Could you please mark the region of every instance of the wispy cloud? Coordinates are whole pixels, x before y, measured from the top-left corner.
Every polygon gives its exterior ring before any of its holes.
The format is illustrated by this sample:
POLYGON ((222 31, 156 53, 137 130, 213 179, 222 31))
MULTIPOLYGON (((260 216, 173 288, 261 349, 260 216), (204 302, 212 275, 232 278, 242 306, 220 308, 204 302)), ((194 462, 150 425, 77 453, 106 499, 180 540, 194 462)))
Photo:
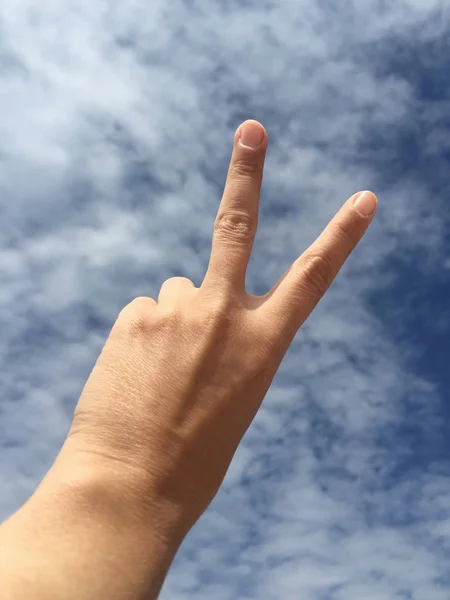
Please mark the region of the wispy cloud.
POLYGON ((0 513, 8 516, 29 495, 52 462, 65 435, 75 402, 118 311, 136 295, 156 295, 163 279, 180 273, 200 284, 207 265, 212 225, 224 180, 234 129, 245 117, 262 120, 270 137, 259 229, 248 277, 248 291, 263 294, 315 237, 345 199, 358 189, 372 188, 380 198, 379 213, 368 234, 294 342, 255 421, 237 453, 221 492, 182 546, 161 596, 175 600, 187 598, 308 598, 320 600, 443 599, 448 597, 450 485, 446 424, 447 344, 450 322, 446 305, 449 256, 447 194, 449 187, 448 9, 440 1, 364 2, 220 2, 211 7, 195 1, 157 2, 40 2, 3 0, 0 10, 0 299, 2 400, 0 406, 0 513))

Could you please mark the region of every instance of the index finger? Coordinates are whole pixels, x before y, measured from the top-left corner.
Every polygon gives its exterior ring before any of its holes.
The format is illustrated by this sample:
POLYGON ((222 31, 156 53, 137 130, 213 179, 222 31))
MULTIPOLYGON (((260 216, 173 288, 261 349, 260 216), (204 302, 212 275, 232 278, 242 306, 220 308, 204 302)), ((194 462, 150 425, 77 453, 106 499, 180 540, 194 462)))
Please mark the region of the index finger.
POLYGON ((263 310, 267 312, 275 331, 282 332, 288 336, 288 344, 292 340, 299 328, 310 314, 328 289, 348 257, 362 238, 373 218, 378 204, 377 198, 371 191, 363 191, 351 197, 342 207, 315 241, 294 263, 267 295, 263 310))

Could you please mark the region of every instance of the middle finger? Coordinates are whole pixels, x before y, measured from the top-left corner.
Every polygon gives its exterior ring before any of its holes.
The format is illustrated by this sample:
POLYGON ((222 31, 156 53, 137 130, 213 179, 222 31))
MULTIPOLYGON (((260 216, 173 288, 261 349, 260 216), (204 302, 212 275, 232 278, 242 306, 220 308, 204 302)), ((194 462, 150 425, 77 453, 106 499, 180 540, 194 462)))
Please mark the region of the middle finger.
POLYGON ((224 192, 215 222, 210 261, 205 279, 205 286, 211 279, 215 286, 227 286, 239 291, 245 291, 245 276, 257 227, 260 194, 267 141, 267 135, 261 124, 256 121, 250 120, 243 123, 236 132, 233 151, 224 192))

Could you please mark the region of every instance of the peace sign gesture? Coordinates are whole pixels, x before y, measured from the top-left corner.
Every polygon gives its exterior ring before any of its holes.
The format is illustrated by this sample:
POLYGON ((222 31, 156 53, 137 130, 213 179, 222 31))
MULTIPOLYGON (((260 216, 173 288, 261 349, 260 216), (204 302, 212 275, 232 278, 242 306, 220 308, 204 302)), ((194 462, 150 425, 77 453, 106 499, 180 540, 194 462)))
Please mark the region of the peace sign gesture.
POLYGON ((238 444, 255 415, 296 332, 326 291, 341 267, 368 227, 377 205, 376 198, 370 191, 350 198, 314 243, 296 261, 269 293, 262 297, 249 295, 245 289, 245 276, 257 227, 259 199, 267 140, 265 129, 255 121, 247 121, 237 131, 224 193, 215 222, 210 260, 202 285, 198 289, 188 278, 176 277, 166 280, 161 287, 157 300, 145 297, 137 298, 122 310, 80 398, 66 446, 109 460, 127 465, 127 473, 140 472, 135 485, 156 485, 165 502, 183 508, 179 516, 186 531, 195 522, 217 492, 238 444))
POLYGON ((370 191, 350 197, 314 243, 295 262, 270 292, 260 298, 245 291, 245 278, 256 230, 267 135, 259 122, 247 121, 237 131, 225 189, 214 227, 211 256, 204 280, 198 289, 188 278, 171 278, 163 283, 157 299, 138 297, 121 311, 79 399, 68 437, 54 465, 33 499, 22 511, 17 522, 34 522, 33 507, 40 504, 39 517, 45 535, 32 537, 18 552, 21 571, 27 556, 46 555, 46 565, 53 565, 53 570, 45 571, 39 562, 39 576, 47 581, 43 598, 51 588, 57 597, 78 598, 156 598, 180 542, 215 496, 238 445, 256 413, 296 332, 317 304, 368 227, 377 206, 377 199, 370 191), (52 526, 59 543, 51 544, 52 526))
POLYGON ((234 148, 224 193, 215 223, 211 258, 203 286, 224 297, 237 299, 250 309, 259 308, 273 334, 290 341, 325 293, 349 255, 363 236, 375 213, 377 206, 377 198, 373 193, 366 191, 355 195, 348 200, 319 237, 297 260, 268 294, 262 297, 248 296, 245 291, 245 276, 257 228, 259 200, 267 140, 267 136, 262 126, 256 121, 247 121, 236 131, 234 148))

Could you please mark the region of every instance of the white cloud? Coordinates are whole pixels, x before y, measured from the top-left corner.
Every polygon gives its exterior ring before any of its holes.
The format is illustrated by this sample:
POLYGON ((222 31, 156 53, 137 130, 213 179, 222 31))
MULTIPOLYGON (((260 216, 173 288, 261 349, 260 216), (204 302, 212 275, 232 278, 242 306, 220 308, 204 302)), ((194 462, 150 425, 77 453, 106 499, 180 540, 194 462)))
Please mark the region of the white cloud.
MULTIPOLYGON (((379 2, 350 3, 338 9, 318 2, 222 3, 206 8, 198 2, 88 2, 17 2, 4 0, 0 9, 0 236, 2 399, 0 418, 2 489, 0 512, 5 516, 19 506, 44 474, 64 437, 72 409, 109 328, 122 306, 138 294, 156 295, 163 279, 180 272, 200 284, 207 264, 210 237, 236 125, 247 116, 262 120, 270 136, 259 232, 250 269, 249 290, 264 293, 320 231, 347 196, 360 189, 372 188, 380 195, 380 213, 367 236, 293 344, 259 414, 237 454, 220 495, 184 544, 161 596, 167 598, 247 598, 405 598, 439 600, 445 591, 436 580, 447 572, 441 551, 414 533, 422 527, 431 540, 439 540, 448 528, 448 482, 443 476, 408 476, 418 498, 413 521, 405 526, 386 522, 397 489, 397 519, 412 505, 392 471, 403 450, 383 443, 383 435, 400 426, 405 396, 415 398, 425 422, 433 422, 439 394, 433 385, 408 370, 401 348, 366 300, 374 290, 390 284, 397 274, 386 270, 386 260, 424 248, 423 268, 431 267, 446 230, 440 212, 427 210, 427 188, 408 172, 386 183, 379 160, 395 148, 397 131, 426 110, 437 123, 446 106, 420 104, 411 81, 384 68, 383 58, 396 53, 395 40, 423 43, 442 33, 448 15, 433 16, 440 3, 405 1, 383 9, 379 2), (375 132, 382 132, 384 144, 367 144, 375 132)), ((435 129, 426 140, 429 154, 437 155, 446 139, 435 129)), ((390 166, 401 172, 402 156, 397 155, 390 166)))

